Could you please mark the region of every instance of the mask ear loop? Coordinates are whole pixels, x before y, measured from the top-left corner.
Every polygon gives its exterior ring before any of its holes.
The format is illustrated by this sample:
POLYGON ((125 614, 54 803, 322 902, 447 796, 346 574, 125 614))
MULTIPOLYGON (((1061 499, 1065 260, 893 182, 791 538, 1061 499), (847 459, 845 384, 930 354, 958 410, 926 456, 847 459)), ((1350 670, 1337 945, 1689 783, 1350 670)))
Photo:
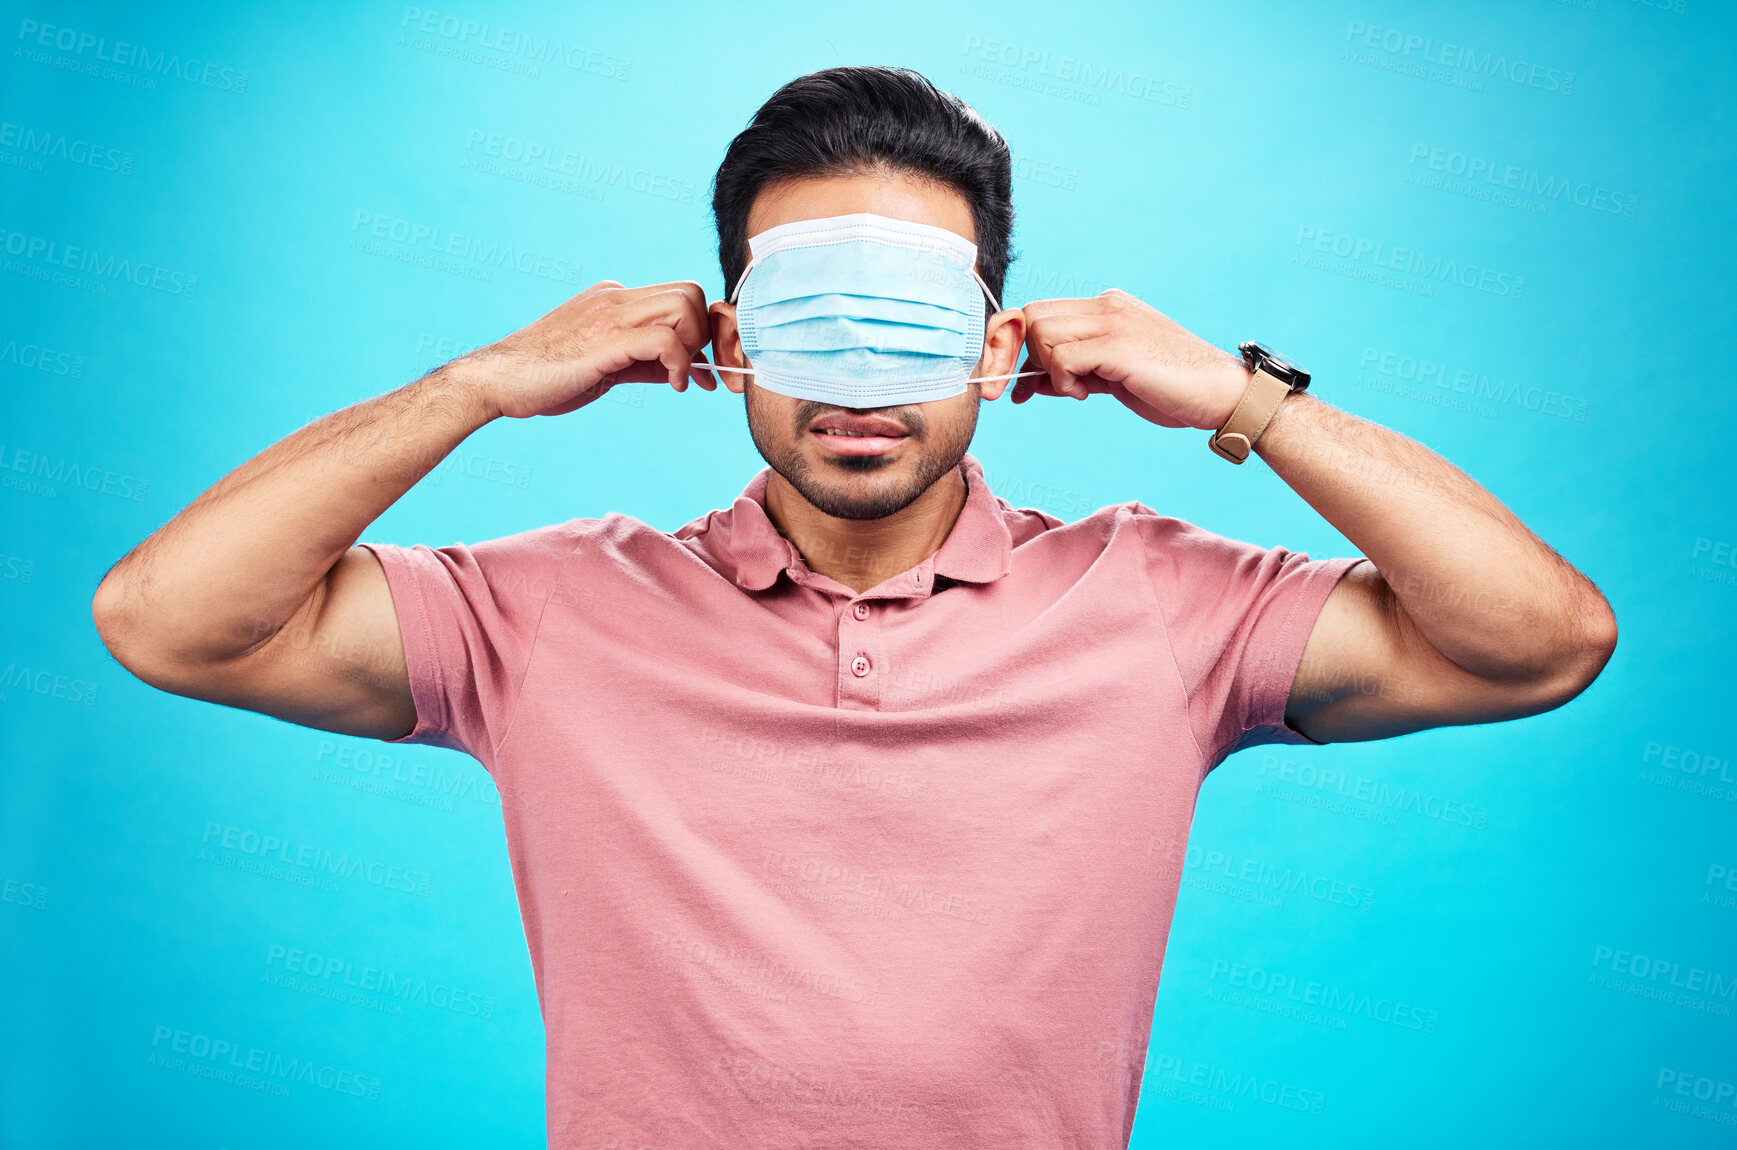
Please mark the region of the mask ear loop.
MULTIPOLYGON (((756 375, 756 370, 745 368, 736 368, 704 362, 696 362, 689 365, 691 369, 700 369, 713 371, 715 380, 717 372, 730 372, 742 375, 756 375)), ((735 305, 749 272, 753 269, 758 260, 752 258, 744 269, 728 299, 729 304, 735 305)))
MULTIPOLYGON (((977 382, 986 382, 1005 379, 1009 380, 1033 376, 1048 375, 1045 371, 1029 371, 998 375, 974 377, 964 380, 966 384, 977 382)), ((974 267, 970 269, 972 275, 997 313, 1003 309, 999 301, 974 267)))
MULTIPOLYGON (((962 383, 986 382, 1048 375, 1046 371, 1030 371, 968 378, 962 383)), ((731 367, 704 362, 690 363, 690 368, 708 370, 716 373, 721 371, 745 375, 758 374, 752 369, 731 367)), ((974 267, 969 271, 997 313, 1003 309, 999 300, 974 267)), ((757 261, 752 258, 745 268, 728 300, 732 305, 736 303, 745 280, 757 261)))

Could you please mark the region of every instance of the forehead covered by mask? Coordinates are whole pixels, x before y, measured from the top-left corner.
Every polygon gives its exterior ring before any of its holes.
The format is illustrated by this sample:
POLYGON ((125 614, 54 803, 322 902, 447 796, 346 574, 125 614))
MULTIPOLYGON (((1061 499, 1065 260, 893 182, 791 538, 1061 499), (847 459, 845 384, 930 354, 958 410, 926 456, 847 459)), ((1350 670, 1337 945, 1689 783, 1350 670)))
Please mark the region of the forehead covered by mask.
POLYGON ((1000 307, 975 271, 976 245, 946 229, 864 213, 794 222, 764 231, 748 240, 752 259, 736 288, 736 323, 757 385, 788 396, 857 409, 942 400, 964 392, 984 346, 984 298, 1000 307))

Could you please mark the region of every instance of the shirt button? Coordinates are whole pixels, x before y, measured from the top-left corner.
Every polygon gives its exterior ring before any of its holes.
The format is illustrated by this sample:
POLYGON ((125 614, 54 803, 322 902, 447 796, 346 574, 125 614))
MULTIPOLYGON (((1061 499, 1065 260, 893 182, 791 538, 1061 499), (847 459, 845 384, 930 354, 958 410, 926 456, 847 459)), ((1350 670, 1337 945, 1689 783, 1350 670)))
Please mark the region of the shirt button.
POLYGON ((858 653, 851 663, 851 671, 857 677, 864 677, 871 671, 871 661, 863 654, 858 653))
POLYGON ((856 619, 861 620, 865 620, 869 617, 870 609, 866 603, 859 602, 853 606, 853 613, 856 619))

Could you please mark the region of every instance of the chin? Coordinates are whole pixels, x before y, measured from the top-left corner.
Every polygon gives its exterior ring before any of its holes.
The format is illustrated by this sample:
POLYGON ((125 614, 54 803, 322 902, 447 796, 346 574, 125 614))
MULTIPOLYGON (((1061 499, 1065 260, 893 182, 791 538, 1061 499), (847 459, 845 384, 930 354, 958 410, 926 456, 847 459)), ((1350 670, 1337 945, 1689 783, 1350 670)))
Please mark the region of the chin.
POLYGON ((882 456, 827 460, 829 475, 810 468, 793 469, 790 473, 774 467, 812 505, 827 515, 846 520, 869 520, 883 518, 903 510, 923 494, 936 477, 924 475, 928 468, 912 470, 882 456), (837 475, 839 471, 856 474, 837 475))

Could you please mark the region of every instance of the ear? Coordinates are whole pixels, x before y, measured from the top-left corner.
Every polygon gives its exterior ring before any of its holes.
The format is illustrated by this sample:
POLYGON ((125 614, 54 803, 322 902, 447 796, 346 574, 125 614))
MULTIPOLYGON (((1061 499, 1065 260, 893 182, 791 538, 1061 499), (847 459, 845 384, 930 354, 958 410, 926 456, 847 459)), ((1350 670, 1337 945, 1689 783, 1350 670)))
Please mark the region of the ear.
MULTIPOLYGON (((972 375, 977 376, 1007 375, 1015 372, 1025 336, 1025 318, 1023 310, 1014 308, 1001 310, 989 318, 986 325, 984 351, 972 375)), ((984 399, 998 399, 1013 381, 1009 379, 997 379, 977 384, 984 399)))
MULTIPOLYGON (((719 299, 709 304, 712 329, 713 362, 721 366, 746 368, 751 367, 742 352, 739 333, 736 323, 736 305, 719 299)), ((745 390, 747 377, 738 372, 720 371, 715 373, 729 391, 741 395, 745 390)))

